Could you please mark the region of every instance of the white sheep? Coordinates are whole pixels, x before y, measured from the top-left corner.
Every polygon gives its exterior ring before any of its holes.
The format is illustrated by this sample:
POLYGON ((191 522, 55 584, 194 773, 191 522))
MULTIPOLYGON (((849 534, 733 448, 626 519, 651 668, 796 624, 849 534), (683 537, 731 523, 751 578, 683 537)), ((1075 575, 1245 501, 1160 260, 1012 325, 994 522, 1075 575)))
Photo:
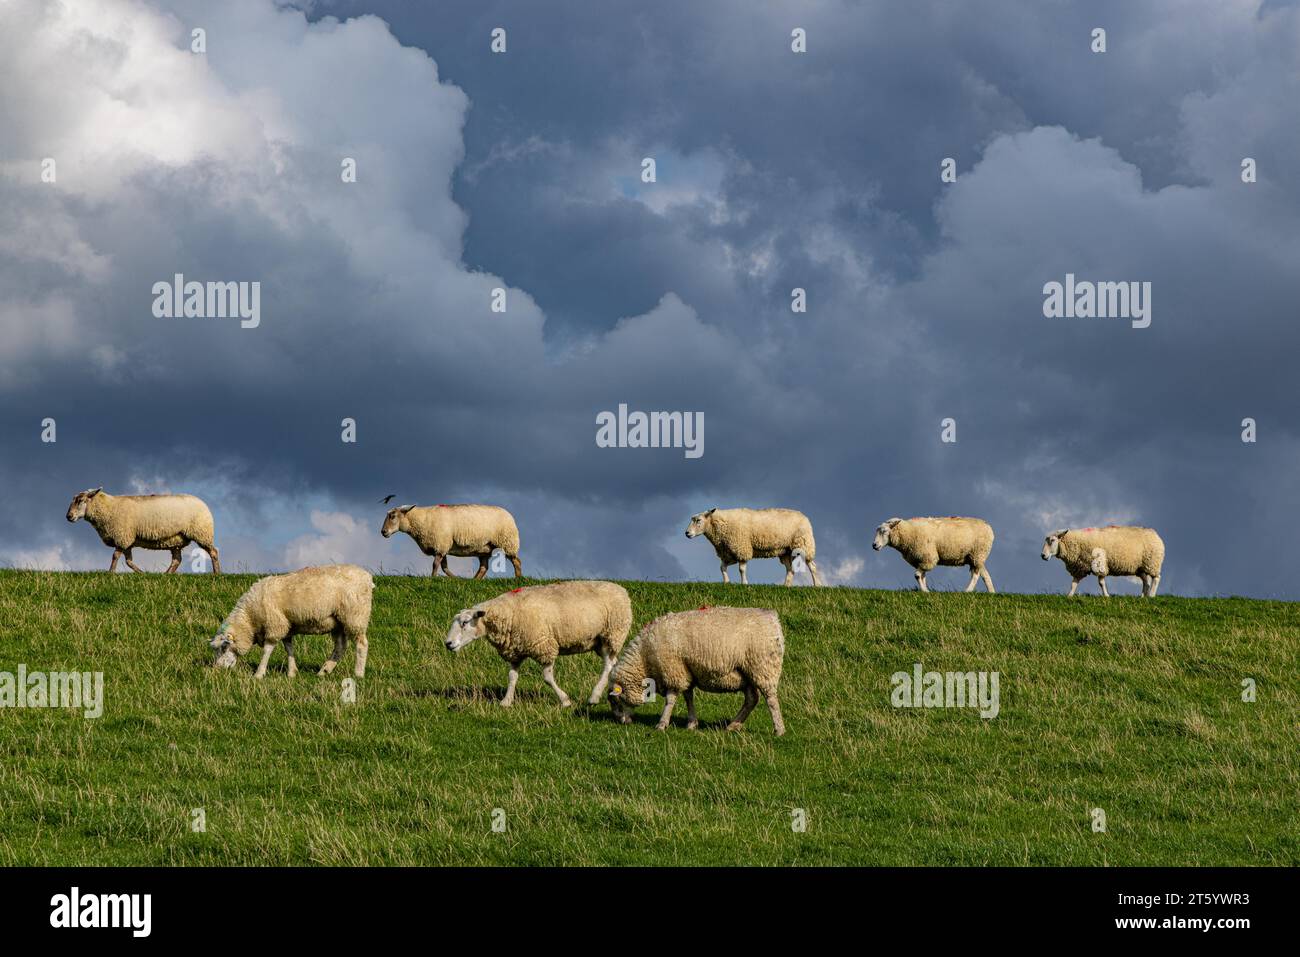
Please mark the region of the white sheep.
POLYGON ((626 590, 615 583, 602 581, 569 581, 552 584, 518 588, 457 613, 444 640, 447 648, 454 653, 479 637, 486 639, 509 665, 508 686, 500 704, 507 708, 513 703, 520 664, 528 658, 540 663, 544 680, 558 696, 563 707, 569 707, 572 701, 555 680, 553 668, 558 656, 594 651, 602 657, 605 665, 588 701, 593 704, 599 701, 632 624, 631 602, 626 590))
POLYGON ((1071 575, 1073 582, 1067 595, 1074 596, 1080 581, 1091 574, 1098 578, 1101 595, 1109 597, 1105 579, 1110 575, 1138 577, 1141 581, 1143 597, 1155 597, 1159 583, 1165 550, 1164 542, 1153 528, 1111 525, 1107 527, 1057 530, 1046 536, 1041 556, 1046 561, 1054 557, 1060 558, 1071 575))
POLYGON ((238 601, 210 643, 216 654, 214 667, 229 668, 256 643, 263 644, 263 653, 255 674, 258 679, 265 675, 271 653, 277 643, 283 643, 289 658, 288 676, 293 677, 298 673, 292 640, 295 634, 333 634, 334 650, 320 670, 322 676, 331 673, 341 657, 349 638, 355 642, 355 676, 364 677, 368 651, 367 635, 372 603, 373 579, 369 571, 354 565, 339 564, 306 568, 292 573, 264 577, 255 582, 238 601))
POLYGON ((778 558, 786 569, 784 585, 792 585, 795 557, 803 557, 815 586, 820 584, 815 561, 816 546, 810 521, 801 511, 783 508, 755 509, 742 508, 728 509, 713 508, 692 516, 685 533, 688 539, 704 535, 714 547, 721 564, 723 583, 729 583, 728 566, 738 564, 742 584, 747 584, 747 562, 754 558, 778 558))
POLYGON ((510 511, 496 506, 467 504, 453 505, 440 504, 426 507, 408 505, 389 510, 380 532, 386 539, 398 532, 405 532, 413 539, 425 554, 433 557, 432 575, 436 576, 440 567, 447 576, 455 577, 448 567, 447 557, 478 557, 481 565, 473 578, 480 579, 485 576, 492 552, 499 547, 513 565, 515 577, 523 575, 518 555, 520 544, 518 528, 510 511))
POLYGON ((879 551, 888 546, 895 548, 915 570, 914 574, 921 592, 928 592, 927 573, 938 566, 969 566, 972 575, 965 591, 972 592, 981 578, 988 592, 993 593, 995 589, 985 565, 994 540, 994 534, 990 525, 980 518, 951 517, 891 518, 877 527, 872 549, 879 551))
POLYGON ((214 544, 214 522, 208 506, 199 498, 186 494, 112 496, 100 487, 78 493, 72 501, 66 514, 67 522, 74 523, 83 517, 94 527, 102 541, 114 549, 109 571, 115 571, 119 557, 125 557, 127 566, 137 573, 143 571, 132 561, 132 551, 135 546, 151 550, 169 550, 173 559, 165 573, 174 573, 180 565, 183 547, 193 542, 205 550, 211 559, 213 574, 220 573, 219 553, 214 544))
POLYGON ((610 699, 613 710, 623 724, 631 721, 630 709, 642 704, 651 688, 664 692, 665 706, 656 727, 661 730, 667 728, 678 694, 684 695, 688 708, 687 729, 698 727, 694 703, 694 688, 712 692, 744 692, 745 700, 737 716, 728 724, 728 730, 739 730, 757 703, 760 692, 767 701, 777 736, 785 733, 778 697, 785 645, 779 616, 769 609, 702 606, 699 610, 667 614, 647 624, 623 653, 614 672, 610 699))

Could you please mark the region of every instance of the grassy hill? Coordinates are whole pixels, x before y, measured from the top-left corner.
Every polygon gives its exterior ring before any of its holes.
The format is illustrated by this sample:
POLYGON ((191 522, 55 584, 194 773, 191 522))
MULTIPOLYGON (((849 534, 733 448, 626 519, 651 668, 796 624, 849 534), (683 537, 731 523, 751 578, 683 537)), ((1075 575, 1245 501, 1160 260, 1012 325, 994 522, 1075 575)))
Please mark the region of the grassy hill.
MULTIPOLYGON (((777 740, 762 704, 739 734, 722 730, 741 696, 699 694, 702 728, 688 733, 682 704, 669 732, 655 732, 658 704, 642 707, 634 726, 613 723, 606 704, 562 712, 531 662, 524 668, 514 709, 498 708, 507 670, 490 646, 479 642, 452 656, 440 643, 454 612, 515 583, 398 577, 377 578, 369 669, 353 705, 340 700, 353 655, 328 679, 313 673, 331 646, 328 636, 298 639, 299 677, 288 680, 280 650, 265 681, 253 681, 250 663, 233 672, 213 672, 206 640, 254 576, 60 574, 0 571, 0 669, 103 671, 105 713, 95 721, 71 711, 0 709, 0 864, 1030 864, 1133 865, 1298 864, 1297 795, 1300 791, 1300 606, 1280 602, 963 594, 629 582, 638 628, 657 614, 709 604, 763 605, 782 614, 788 647, 781 693, 788 734, 777 740), (999 671, 1002 711, 990 721, 970 709, 894 709, 889 676, 919 663, 928 671, 999 671), (1241 701, 1244 678, 1257 682, 1258 701, 1241 701), (192 811, 203 808, 207 831, 191 831, 192 811), (1093 808, 1106 812, 1106 832, 1092 830, 1093 808), (494 808, 504 813, 505 832, 492 831, 494 808), (806 831, 792 828, 796 808, 806 815, 806 831)), ((588 695, 600 665, 591 655, 560 660, 556 678, 577 702, 588 695)))

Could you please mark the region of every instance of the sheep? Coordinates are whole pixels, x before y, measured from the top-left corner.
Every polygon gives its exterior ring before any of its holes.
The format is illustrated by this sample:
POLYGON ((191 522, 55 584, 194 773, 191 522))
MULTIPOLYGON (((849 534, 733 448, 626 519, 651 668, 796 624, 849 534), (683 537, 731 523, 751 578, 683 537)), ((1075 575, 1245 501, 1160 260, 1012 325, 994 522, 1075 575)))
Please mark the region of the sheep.
POLYGON ((407 505, 388 511, 380 532, 387 539, 399 531, 409 534, 425 554, 433 557, 432 575, 437 576, 440 563, 443 572, 450 577, 456 577, 448 567, 447 556, 478 557, 481 565, 474 576, 476 580, 485 577, 492 552, 499 547, 513 564, 515 578, 523 575, 518 555, 520 543, 519 534, 514 518, 507 510, 496 506, 467 504, 453 505, 440 504, 436 506, 422 507, 407 505))
POLYGON ((1073 580, 1067 596, 1075 596, 1080 581, 1091 574, 1098 578, 1101 595, 1109 597, 1105 580, 1108 575, 1135 576, 1141 580, 1143 597, 1154 597, 1159 584, 1165 549, 1163 541, 1153 528, 1111 525, 1102 528, 1066 529, 1057 530, 1046 536, 1041 556, 1045 562, 1053 557, 1061 558, 1073 580))
POLYGON ((588 701, 596 705, 605 690, 611 672, 632 626, 631 602, 626 589, 614 583, 602 581, 571 581, 518 588, 459 612, 453 620, 445 640, 446 648, 454 653, 478 638, 485 638, 509 665, 508 685, 500 706, 512 706, 520 664, 530 658, 541 664, 544 681, 558 696, 561 706, 567 708, 573 702, 555 680, 553 666, 558 656, 594 651, 602 656, 605 665, 588 701))
POLYGON ((694 688, 712 692, 744 692, 745 700, 739 712, 726 728, 731 731, 740 730, 762 693, 769 707, 777 737, 785 733, 778 697, 785 645, 779 616, 770 609, 703 606, 697 610, 666 614, 646 625, 621 656, 615 670, 610 695, 611 708, 622 723, 631 723, 631 710, 645 701, 647 686, 664 691, 665 705, 656 727, 667 729, 678 694, 684 695, 688 709, 687 729, 698 728, 694 702, 694 688))
POLYGON ((953 516, 949 517, 891 518, 877 527, 872 548, 878 552, 887 546, 894 547, 915 570, 914 575, 921 592, 929 592, 926 575, 937 566, 968 566, 972 575, 964 592, 973 592, 981 578, 988 592, 996 593, 985 564, 994 542, 994 534, 990 524, 980 519, 953 516))
POLYGON ((293 649, 293 635, 333 634, 334 650, 318 673, 326 676, 334 670, 350 637, 355 642, 355 677, 364 678, 368 652, 367 633, 372 606, 373 578, 367 570, 354 565, 339 564, 305 568, 295 572, 261 578, 244 593, 209 644, 216 653, 214 667, 231 668, 256 642, 263 645, 262 656, 254 677, 263 679, 275 644, 283 643, 289 658, 288 677, 294 677, 298 671, 293 649))
POLYGON ((128 567, 137 573, 143 570, 132 561, 132 548, 137 547, 153 550, 169 550, 173 559, 165 573, 174 573, 180 565, 183 547, 194 542, 210 556, 213 574, 220 574, 219 553, 214 544, 214 521, 208 506, 199 498, 186 494, 112 496, 99 487, 78 493, 73 499, 66 514, 67 522, 74 523, 84 517, 96 531, 103 542, 114 549, 109 571, 115 571, 119 558, 124 556, 128 567))
POLYGON ((747 562, 753 558, 778 558, 786 569, 784 584, 790 586, 793 580, 793 564, 796 552, 804 559, 815 587, 821 584, 814 559, 816 549, 811 523, 803 513, 793 509, 775 508, 755 510, 746 508, 722 509, 713 508, 692 516, 685 533, 688 540, 703 534, 714 547, 721 564, 723 583, 729 583, 728 566, 739 563, 741 584, 747 584, 747 562))

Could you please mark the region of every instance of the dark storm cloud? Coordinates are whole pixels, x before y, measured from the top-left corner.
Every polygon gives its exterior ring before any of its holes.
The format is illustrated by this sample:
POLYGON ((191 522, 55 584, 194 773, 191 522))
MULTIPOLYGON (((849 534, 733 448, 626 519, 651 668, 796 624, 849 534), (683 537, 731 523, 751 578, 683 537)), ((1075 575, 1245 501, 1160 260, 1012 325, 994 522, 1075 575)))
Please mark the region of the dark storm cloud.
POLYGON ((910 572, 895 555, 870 552, 870 528, 892 514, 983 514, 999 532, 990 565, 1000 589, 1062 589, 1063 572, 1036 559, 1043 532, 1063 524, 1133 521, 1159 526, 1170 548, 1163 591, 1295 595, 1284 568, 1257 559, 1261 542, 1296 533, 1300 501, 1284 479, 1297 465, 1293 378, 1297 190, 1281 173, 1300 136, 1286 118, 1296 93, 1295 12, 1161 4, 665 4, 650 11, 630 6, 364 3, 311 5, 313 21, 249 0, 224 6, 106 4, 97 21, 69 25, 97 35, 103 61, 53 78, 40 70, 71 42, 19 4, 8 12, 9 66, 0 107, 7 124, 0 208, 19 227, 0 240, 0 417, 7 439, 0 479, 28 507, 0 512, 8 561, 98 567, 108 556, 87 528, 68 529, 61 512, 79 487, 190 489, 214 501, 226 560, 264 569, 335 557, 427 573, 412 545, 377 537, 384 493, 407 501, 492 500, 516 511, 528 572, 668 578, 717 575, 711 548, 680 536, 689 514, 714 504, 787 505, 807 510, 818 532, 818 564, 838 582, 910 586, 910 572), (179 270, 189 278, 262 280, 262 327, 153 319, 149 287, 179 270), (1154 283, 1153 325, 1043 318, 1041 285, 1065 276, 1154 283), (595 447, 595 415, 618 406, 705 412, 705 454, 595 447), (209 29, 209 60, 196 64, 184 47, 192 23, 209 29), (61 155, 59 194, 37 184, 34 164, 61 155), (358 156, 358 184, 339 185, 339 157, 358 156), (508 27, 510 53, 487 54, 488 31, 508 27), (790 27, 809 29, 809 55, 789 53, 790 27), (642 156, 659 160, 659 184, 637 182, 642 156), (36 423, 57 417, 60 442, 42 446, 36 423), (1260 159, 1260 183, 1240 183, 1243 155, 1260 159), (1238 441, 1243 416, 1260 419, 1260 443, 1238 441), (486 310, 494 286, 510 290, 506 316, 486 310), (1087 51, 1092 26, 1107 27, 1109 52, 1087 51), (789 312, 791 287, 808 289, 809 313, 789 312), (958 159, 958 183, 939 183, 942 157, 958 159), (358 445, 338 441, 344 416, 358 420, 358 445), (939 420, 957 419, 958 443, 939 443, 939 420), (74 158, 82 142, 99 144, 92 163, 74 158))

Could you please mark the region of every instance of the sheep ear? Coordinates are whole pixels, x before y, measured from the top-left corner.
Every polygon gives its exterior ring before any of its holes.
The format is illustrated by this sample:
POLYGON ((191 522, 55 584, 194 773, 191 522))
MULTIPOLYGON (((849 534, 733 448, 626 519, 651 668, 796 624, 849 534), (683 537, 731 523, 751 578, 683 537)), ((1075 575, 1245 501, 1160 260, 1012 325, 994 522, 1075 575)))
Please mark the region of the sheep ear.
POLYGON ((407 513, 415 507, 412 503, 411 505, 406 505, 399 507, 398 511, 402 513, 407 513))
POLYGON ((88 498, 93 497, 103 491, 103 486, 90 490, 86 492, 88 498))
POLYGON ((715 511, 716 513, 716 507, 715 507, 708 510, 704 513, 707 517, 707 515, 712 515, 715 511))
POLYGON ((484 609, 475 609, 472 618, 476 620, 484 617, 486 613, 484 609))
POLYGON ((903 520, 897 517, 893 517, 885 523, 888 527, 892 528, 899 524, 903 520))

